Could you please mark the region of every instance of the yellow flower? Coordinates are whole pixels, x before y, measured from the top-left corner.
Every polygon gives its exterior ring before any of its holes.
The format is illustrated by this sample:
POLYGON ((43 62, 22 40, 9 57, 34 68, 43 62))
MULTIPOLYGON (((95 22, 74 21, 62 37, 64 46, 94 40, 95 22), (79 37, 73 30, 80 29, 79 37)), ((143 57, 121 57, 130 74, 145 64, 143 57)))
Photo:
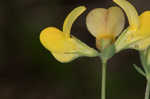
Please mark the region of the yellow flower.
POLYGON ((71 29, 72 25, 74 22, 86 9, 84 6, 80 6, 80 7, 75 8, 66 18, 64 22, 63 29, 63 31, 60 30, 54 27, 48 27, 45 29, 40 33, 40 40, 44 47, 52 53, 52 54, 58 61, 63 62, 68 62, 78 57, 83 56, 93 57, 98 55, 98 52, 92 48, 89 47, 85 44, 70 34, 71 29))
POLYGON ((123 30, 125 21, 124 14, 120 8, 118 7, 110 7, 109 9, 101 8, 96 8, 91 11, 87 16, 86 20, 86 24, 89 31, 95 38, 96 36, 96 45, 98 49, 102 50, 108 46, 109 45, 113 43, 114 43, 115 39, 115 37, 117 37, 121 32, 123 30))
POLYGON ((126 48, 133 48, 138 50, 142 50, 147 48, 150 44, 150 11, 147 11, 143 12, 139 17, 138 13, 133 5, 128 2, 129 1, 123 0, 112 0, 116 3, 124 10, 127 15, 129 22, 129 26, 121 35, 118 39, 115 44, 116 46, 116 50, 119 51, 126 48))

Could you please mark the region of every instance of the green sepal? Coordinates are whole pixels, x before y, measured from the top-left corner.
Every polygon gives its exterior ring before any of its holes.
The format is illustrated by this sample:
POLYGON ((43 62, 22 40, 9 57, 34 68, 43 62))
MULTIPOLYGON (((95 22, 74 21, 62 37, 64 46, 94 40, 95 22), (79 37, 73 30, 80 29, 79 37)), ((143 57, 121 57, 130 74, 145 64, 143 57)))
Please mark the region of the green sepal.
POLYGON ((104 49, 101 53, 101 57, 103 61, 107 61, 109 59, 114 55, 116 50, 115 49, 115 45, 113 44, 111 45, 106 48, 104 48, 104 49))
POLYGON ((146 76, 146 75, 144 71, 135 64, 133 64, 133 65, 137 72, 144 76, 145 78, 146 76))
POLYGON ((150 45, 146 50, 146 54, 145 52, 146 56, 146 66, 148 70, 149 74, 150 72, 150 45))
POLYGON ((146 55, 145 51, 141 51, 139 52, 140 54, 140 59, 143 67, 145 71, 146 73, 147 71, 147 66, 146 62, 147 64, 146 59, 146 55))
POLYGON ((150 52, 149 53, 150 49, 149 51, 150 48, 148 48, 142 51, 140 51, 140 59, 144 69, 147 74, 150 74, 150 66, 148 61, 150 61, 148 57, 150 56, 148 55, 150 52))

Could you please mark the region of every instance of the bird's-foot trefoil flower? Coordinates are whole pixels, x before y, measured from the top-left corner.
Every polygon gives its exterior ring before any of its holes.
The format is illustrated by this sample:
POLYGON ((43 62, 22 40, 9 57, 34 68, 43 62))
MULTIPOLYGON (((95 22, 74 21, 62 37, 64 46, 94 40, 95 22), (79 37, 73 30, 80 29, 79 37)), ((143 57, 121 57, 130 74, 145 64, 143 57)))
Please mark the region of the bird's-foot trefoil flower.
POLYGON ((89 31, 96 39, 96 46, 99 50, 101 52, 100 57, 102 61, 102 80, 101 87, 101 99, 106 99, 106 77, 107 63, 108 59, 110 59, 115 53, 115 48, 114 44, 116 37, 120 34, 124 27, 125 21, 125 19, 123 11, 118 7, 111 7, 107 9, 103 8, 96 8, 94 9, 90 12, 89 13, 86 18, 86 24, 89 31))
POLYGON ((86 20, 86 24, 89 31, 96 39, 96 45, 99 50, 102 51, 107 47, 115 42, 115 39, 121 32, 123 30, 125 21, 124 14, 120 8, 118 7, 110 7, 109 9, 101 8, 96 8, 90 12, 87 16, 86 20))
POLYGON ((101 58, 105 60, 107 60, 112 57, 115 53, 115 49, 114 44, 115 41, 117 36, 120 34, 124 27, 125 21, 125 19, 123 11, 118 7, 111 7, 107 9, 103 8, 96 8, 94 9, 90 12, 89 13, 86 18, 86 24, 89 31, 96 39, 96 47, 100 50, 101 54, 101 58))
POLYGON ((63 29, 63 31, 60 30, 54 27, 48 27, 41 32, 40 35, 40 40, 43 46, 52 53, 53 56, 59 61, 65 63, 65 62, 69 62, 74 59, 78 57, 84 56, 93 57, 98 56, 99 54, 95 49, 91 48, 84 43, 79 40, 75 37, 70 34, 71 29, 72 25, 74 22, 86 9, 84 6, 80 6, 76 8, 75 8, 66 18, 64 22, 63 29))
POLYGON ((123 49, 131 48, 139 50, 143 50, 147 48, 150 44, 150 11, 145 11, 139 16, 137 11, 133 5, 131 4, 126 0, 112 0, 116 3, 124 10, 128 18, 129 22, 129 27, 120 35, 115 44, 117 52, 118 51, 119 51, 123 49))

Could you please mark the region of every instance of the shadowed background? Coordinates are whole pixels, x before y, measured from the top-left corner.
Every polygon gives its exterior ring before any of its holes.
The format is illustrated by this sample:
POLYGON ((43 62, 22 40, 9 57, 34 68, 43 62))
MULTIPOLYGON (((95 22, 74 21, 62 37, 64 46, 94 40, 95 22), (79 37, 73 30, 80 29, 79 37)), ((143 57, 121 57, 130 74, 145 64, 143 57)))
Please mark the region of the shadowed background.
MULTIPOLYGON (((87 11, 79 17, 73 25, 72 30, 72 34, 90 46, 95 48, 95 41, 91 34, 87 31, 85 23, 85 18, 89 11, 94 8, 101 7, 107 8, 115 4, 110 0, 45 0, 0 0, 0 99, 98 99, 100 93, 97 88, 101 82, 98 82, 98 72, 101 72, 101 61, 98 57, 94 58, 89 58, 85 57, 79 58, 69 63, 65 64, 60 63, 54 59, 50 52, 45 49, 40 43, 39 38, 40 31, 46 27, 50 26, 54 26, 60 29, 62 29, 63 22, 65 18, 72 9, 80 5, 84 5, 87 7, 87 11)), ((107 81, 107 88, 110 90, 107 90, 107 99, 143 99, 145 90, 145 79, 134 70, 132 64, 137 64, 141 67, 138 53, 134 50, 127 50, 119 53, 114 56, 110 59, 108 64, 107 81)), ((150 9, 149 5, 150 1, 146 0, 130 0, 140 13, 146 10, 150 9)), ((101 78, 101 73, 99 75, 101 78)))

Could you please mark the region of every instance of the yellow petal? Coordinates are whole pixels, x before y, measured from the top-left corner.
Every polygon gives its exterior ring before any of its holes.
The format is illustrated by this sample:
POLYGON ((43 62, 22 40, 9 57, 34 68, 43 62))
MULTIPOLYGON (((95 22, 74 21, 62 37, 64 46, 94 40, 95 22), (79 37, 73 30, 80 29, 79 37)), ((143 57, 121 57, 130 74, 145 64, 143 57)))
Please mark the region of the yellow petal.
POLYGON ((124 23, 125 18, 124 20, 124 15, 121 9, 117 7, 112 7, 108 9, 109 10, 102 8, 97 8, 91 11, 87 16, 86 21, 87 27, 91 34, 96 37, 98 38, 102 35, 106 34, 111 35, 113 34, 114 37, 118 35, 122 30, 124 26, 125 21, 124 23))
POLYGON ((131 4, 126 0, 113 0, 114 2, 118 4, 121 8, 123 8, 127 15, 129 21, 130 27, 131 29, 135 30, 139 28, 139 17, 137 12, 134 6, 131 4))
POLYGON ((72 51, 76 50, 76 48, 74 44, 70 43, 71 42, 70 39, 68 39, 65 35, 65 33, 64 33, 58 29, 54 27, 49 27, 45 29, 41 32, 40 36, 40 40, 41 42, 44 46, 44 47, 53 52, 63 53, 64 52, 68 52, 68 49, 70 52, 74 52, 72 51))
POLYGON ((80 55, 76 54, 72 54, 73 51, 74 53, 77 49, 76 50, 76 46, 74 43, 73 44, 71 39, 66 37, 65 34, 66 33, 64 33, 58 29, 54 27, 49 27, 45 29, 41 32, 40 36, 40 40, 44 47, 52 53, 52 54, 58 61, 63 62, 68 62, 74 59, 80 55))
POLYGON ((132 46, 130 47, 140 50, 146 49, 150 44, 150 11, 145 11, 145 12, 141 14, 139 18, 140 20, 140 26, 138 30, 136 31, 138 32, 130 33, 133 35, 129 35, 128 39, 129 38, 131 38, 127 41, 130 43, 133 43, 129 45, 132 46))
POLYGON ((130 28, 127 34, 126 33, 127 37, 127 42, 130 43, 140 40, 144 39, 145 38, 150 37, 150 11, 145 11, 145 12, 141 14, 139 18, 140 22, 140 26, 136 31, 132 31, 130 28))
POLYGON ((143 37, 144 35, 147 36, 147 35, 150 36, 150 11, 146 11, 140 15, 140 26, 139 31, 141 35, 142 33, 143 37))
POLYGON ((87 9, 83 6, 78 6, 80 7, 75 8, 66 18, 64 22, 63 28, 63 32, 66 33, 67 37, 70 37, 70 33, 72 25, 77 18, 87 9))
POLYGON ((69 38, 67 37, 66 37, 65 33, 54 27, 49 27, 45 29, 41 32, 40 36, 40 40, 44 47, 51 52, 56 59, 61 62, 68 62, 78 57, 83 56, 94 57, 98 55, 98 52, 93 49, 89 47, 85 44, 83 43, 79 40, 74 37, 69 38))

